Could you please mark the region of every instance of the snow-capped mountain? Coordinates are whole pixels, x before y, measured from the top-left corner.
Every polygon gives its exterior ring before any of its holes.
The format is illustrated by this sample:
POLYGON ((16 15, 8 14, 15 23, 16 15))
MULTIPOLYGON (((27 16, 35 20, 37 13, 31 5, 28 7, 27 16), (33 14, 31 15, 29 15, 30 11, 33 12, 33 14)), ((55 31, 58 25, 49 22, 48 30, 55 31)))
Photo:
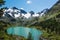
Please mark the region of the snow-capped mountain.
POLYGON ((43 9, 41 12, 40 16, 45 16, 49 10, 48 7, 47 9, 43 9))
POLYGON ((48 10, 49 9, 45 9, 39 13, 34 13, 33 11, 27 12, 25 10, 16 8, 17 7, 12 7, 14 8, 9 8, 4 10, 4 12, 3 16, 11 17, 15 18, 19 17, 23 17, 27 18, 32 17, 39 17, 40 15, 40 17, 44 15, 45 15, 45 14, 48 10))
POLYGON ((23 16, 27 18, 31 17, 31 14, 32 14, 32 17, 39 16, 39 14, 33 13, 35 14, 30 13, 25 11, 21 9, 16 9, 8 8, 10 9, 5 9, 4 12, 3 16, 4 16, 16 18, 22 16, 23 16), (8 15, 9 15, 10 16, 8 16, 8 15))
POLYGON ((20 12, 18 9, 14 9, 10 8, 9 9, 5 9, 4 12, 3 16, 7 16, 10 15, 12 17, 18 17, 20 12), (9 15, 6 15, 7 14, 9 15))

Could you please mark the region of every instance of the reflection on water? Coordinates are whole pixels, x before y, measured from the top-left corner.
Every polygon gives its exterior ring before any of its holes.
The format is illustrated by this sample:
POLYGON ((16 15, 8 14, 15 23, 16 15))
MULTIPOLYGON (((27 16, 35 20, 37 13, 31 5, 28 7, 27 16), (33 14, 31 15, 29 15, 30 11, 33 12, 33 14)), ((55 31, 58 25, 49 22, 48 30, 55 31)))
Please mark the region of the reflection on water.
POLYGON ((41 31, 34 28, 21 27, 22 26, 18 27, 11 27, 7 29, 7 33, 13 35, 24 36, 22 37, 28 38, 29 34, 30 33, 33 40, 39 40, 39 38, 42 33, 41 31))

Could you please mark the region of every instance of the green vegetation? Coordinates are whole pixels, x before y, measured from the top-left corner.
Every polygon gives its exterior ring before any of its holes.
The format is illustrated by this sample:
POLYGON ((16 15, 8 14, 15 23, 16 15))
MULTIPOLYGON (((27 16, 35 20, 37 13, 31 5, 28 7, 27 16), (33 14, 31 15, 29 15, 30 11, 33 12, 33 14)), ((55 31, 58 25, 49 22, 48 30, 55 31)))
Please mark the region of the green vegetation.
MULTIPOLYGON (((33 27, 39 30, 43 31, 43 33, 41 37, 43 37, 43 39, 54 40, 60 40, 60 0, 56 3, 56 4, 51 7, 53 8, 50 8, 50 9, 46 15, 40 18, 41 17, 37 18, 32 18, 32 20, 30 21, 26 21, 26 19, 23 23, 22 18, 19 18, 21 19, 17 18, 18 19, 20 20, 18 20, 14 23, 10 22, 6 22, 8 21, 7 17, 6 19, 3 20, 5 21, 0 21, 0 39, 7 40, 16 40, 17 37, 19 38, 17 39, 24 40, 29 40, 30 39, 31 40, 31 33, 30 36, 29 35, 28 39, 25 39, 24 37, 15 36, 9 35, 6 33, 6 29, 11 26, 21 26, 22 25, 28 27, 33 27), (24 23, 26 24, 23 24, 24 23)), ((4 1, 2 0, 0 0, 0 8, 4 3, 4 1)), ((0 11, 0 18, 3 14, 3 12, 1 8, 0 11)))
POLYGON ((4 0, 0 0, 0 6, 4 5, 5 1, 4 0))

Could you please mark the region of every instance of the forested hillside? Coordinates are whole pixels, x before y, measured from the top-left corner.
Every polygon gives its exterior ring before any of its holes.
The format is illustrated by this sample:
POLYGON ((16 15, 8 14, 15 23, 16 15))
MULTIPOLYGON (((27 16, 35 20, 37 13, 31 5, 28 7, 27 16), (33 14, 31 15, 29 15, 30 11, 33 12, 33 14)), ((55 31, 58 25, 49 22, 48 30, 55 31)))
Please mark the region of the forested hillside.
MULTIPOLYGON (((52 8, 48 11, 47 15, 49 15, 48 20, 47 20, 40 22, 40 24, 38 25, 42 26, 42 29, 47 30, 45 31, 49 34, 48 35, 47 37, 52 39, 50 40, 60 40, 60 0, 56 3, 56 4, 52 6, 52 8), (51 18, 49 18, 51 16, 50 15, 52 15, 52 17, 51 18), (55 14, 56 14, 56 15, 55 16, 55 14)), ((44 34, 45 36, 47 35, 45 34, 44 34)), ((49 40, 49 39, 48 38, 48 40, 49 40)))
MULTIPOLYGON (((41 38, 42 40, 45 39, 50 40, 60 40, 60 0, 58 0, 46 13, 45 11, 45 15, 41 17, 40 16, 36 17, 32 17, 32 14, 34 14, 33 10, 32 12, 29 13, 31 13, 31 17, 28 19, 25 18, 20 16, 17 18, 11 17, 9 16, 11 15, 6 15, 10 17, 3 17, 1 16, 4 14, 3 9, 5 8, 1 8, 0 11, 0 39, 7 40, 15 40, 16 38, 16 37, 20 38, 17 36, 8 35, 6 32, 6 29, 13 26, 23 26, 31 28, 37 28, 35 29, 43 31, 43 35, 42 33, 41 38), (43 38, 43 39, 42 39, 42 38, 43 38)), ((4 1, 0 1, 0 2, 1 7, 4 3, 4 1)), ((25 38, 23 37, 21 37, 23 40, 25 40, 25 38)), ((29 37, 30 38, 26 40, 28 40, 31 38, 29 37)), ((25 13, 26 13, 26 12, 25 11, 25 13)))

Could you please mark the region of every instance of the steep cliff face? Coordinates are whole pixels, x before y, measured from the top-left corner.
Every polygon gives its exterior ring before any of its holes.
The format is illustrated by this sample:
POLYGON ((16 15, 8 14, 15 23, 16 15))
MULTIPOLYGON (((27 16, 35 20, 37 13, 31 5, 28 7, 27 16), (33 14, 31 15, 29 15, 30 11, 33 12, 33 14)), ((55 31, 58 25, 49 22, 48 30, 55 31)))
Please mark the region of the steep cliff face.
POLYGON ((50 12, 52 13, 50 14, 57 14, 59 15, 55 16, 55 20, 58 22, 60 22, 60 0, 58 0, 58 2, 52 7, 50 12))
POLYGON ((59 13, 60 11, 60 0, 58 0, 50 9, 48 12, 48 14, 50 14, 59 13))
POLYGON ((52 18, 57 17, 59 14, 60 16, 60 0, 58 0, 48 11, 45 15, 44 17, 44 21, 45 21, 52 18))

